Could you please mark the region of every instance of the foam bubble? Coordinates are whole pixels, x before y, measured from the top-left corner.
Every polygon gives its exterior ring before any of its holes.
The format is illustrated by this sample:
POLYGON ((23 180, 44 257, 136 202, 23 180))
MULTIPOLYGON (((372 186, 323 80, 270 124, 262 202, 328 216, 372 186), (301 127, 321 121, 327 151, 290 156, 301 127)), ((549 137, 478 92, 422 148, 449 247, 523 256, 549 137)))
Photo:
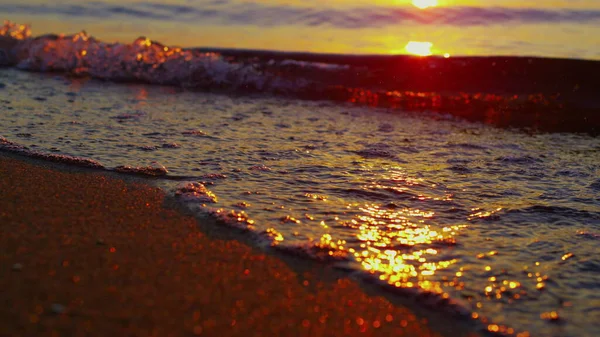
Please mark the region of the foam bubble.
POLYGON ((257 171, 268 172, 273 170, 269 167, 264 165, 254 165, 256 166, 252 166, 248 169, 251 171, 257 171))
POLYGON ((144 175, 151 176, 164 176, 168 174, 167 168, 157 162, 152 162, 150 165, 141 167, 123 166, 118 166, 113 169, 114 171, 124 173, 144 175))
POLYGON ((187 182, 189 183, 184 183, 178 186, 176 190, 175 195, 182 198, 186 201, 192 201, 200 203, 217 203, 218 199, 216 195, 210 191, 202 184, 198 182, 187 182))

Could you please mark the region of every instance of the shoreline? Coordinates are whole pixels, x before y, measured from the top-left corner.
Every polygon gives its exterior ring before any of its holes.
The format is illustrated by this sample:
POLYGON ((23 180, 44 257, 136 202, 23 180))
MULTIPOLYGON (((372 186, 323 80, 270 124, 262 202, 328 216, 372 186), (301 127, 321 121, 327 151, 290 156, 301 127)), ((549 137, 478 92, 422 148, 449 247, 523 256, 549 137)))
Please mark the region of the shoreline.
POLYGON ((159 336, 222 335, 228 336, 315 335, 477 336, 475 323, 465 320, 461 321, 408 304, 365 286, 329 266, 293 257, 284 257, 250 246, 236 231, 220 230, 207 220, 193 218, 146 179, 46 162, 0 152, 0 190, 4 191, 0 204, 0 246, 5 247, 0 262, 3 307, 0 311, 0 324, 6 328, 7 336, 99 336, 114 335, 159 336))

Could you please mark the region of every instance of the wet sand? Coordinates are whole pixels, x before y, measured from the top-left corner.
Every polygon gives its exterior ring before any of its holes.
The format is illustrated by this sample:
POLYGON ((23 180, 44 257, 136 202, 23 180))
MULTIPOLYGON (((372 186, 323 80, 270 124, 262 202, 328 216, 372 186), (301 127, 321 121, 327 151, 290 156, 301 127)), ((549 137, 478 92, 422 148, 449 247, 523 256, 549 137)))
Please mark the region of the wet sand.
POLYGON ((338 336, 367 335, 396 336, 450 336, 475 335, 463 327, 468 323, 417 314, 420 310, 395 303, 379 294, 367 291, 356 282, 326 266, 313 263, 288 261, 234 239, 207 233, 208 226, 181 212, 165 206, 165 194, 159 189, 137 180, 96 171, 68 168, 0 153, 0 290, 0 336, 338 336))

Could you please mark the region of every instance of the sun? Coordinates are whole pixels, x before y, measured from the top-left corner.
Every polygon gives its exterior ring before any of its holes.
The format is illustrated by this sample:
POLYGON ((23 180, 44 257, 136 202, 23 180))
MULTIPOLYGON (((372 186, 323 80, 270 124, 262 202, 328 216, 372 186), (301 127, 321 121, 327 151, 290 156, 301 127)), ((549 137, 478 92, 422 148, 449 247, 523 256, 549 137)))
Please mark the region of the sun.
POLYGON ((432 55, 432 53, 431 49, 434 45, 430 42, 423 42, 411 41, 405 46, 405 50, 409 53, 414 55, 423 56, 427 56, 432 55))
POLYGON ((438 1, 436 0, 412 0, 412 4, 417 7, 421 9, 429 8, 430 7, 434 7, 438 5, 438 1))

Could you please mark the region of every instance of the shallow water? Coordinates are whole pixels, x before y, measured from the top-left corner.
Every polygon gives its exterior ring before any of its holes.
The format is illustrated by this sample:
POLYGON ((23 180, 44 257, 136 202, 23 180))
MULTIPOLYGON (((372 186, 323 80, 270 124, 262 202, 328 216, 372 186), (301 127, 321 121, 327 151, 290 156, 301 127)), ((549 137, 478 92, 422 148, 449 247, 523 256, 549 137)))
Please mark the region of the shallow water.
POLYGON ((600 139, 575 133, 534 134, 469 122, 446 115, 360 107, 347 104, 296 100, 271 96, 206 93, 156 86, 126 85, 21 72, 13 69, 0 70, 0 136, 36 151, 90 158, 99 161, 106 167, 164 165, 169 173, 156 181, 197 212, 222 218, 225 224, 245 229, 262 245, 333 264, 363 276, 404 295, 431 293, 436 294, 428 300, 441 310, 458 311, 479 321, 489 330, 544 336, 595 336, 600 332, 593 322, 600 318, 600 260, 596 255, 600 237, 600 139))

